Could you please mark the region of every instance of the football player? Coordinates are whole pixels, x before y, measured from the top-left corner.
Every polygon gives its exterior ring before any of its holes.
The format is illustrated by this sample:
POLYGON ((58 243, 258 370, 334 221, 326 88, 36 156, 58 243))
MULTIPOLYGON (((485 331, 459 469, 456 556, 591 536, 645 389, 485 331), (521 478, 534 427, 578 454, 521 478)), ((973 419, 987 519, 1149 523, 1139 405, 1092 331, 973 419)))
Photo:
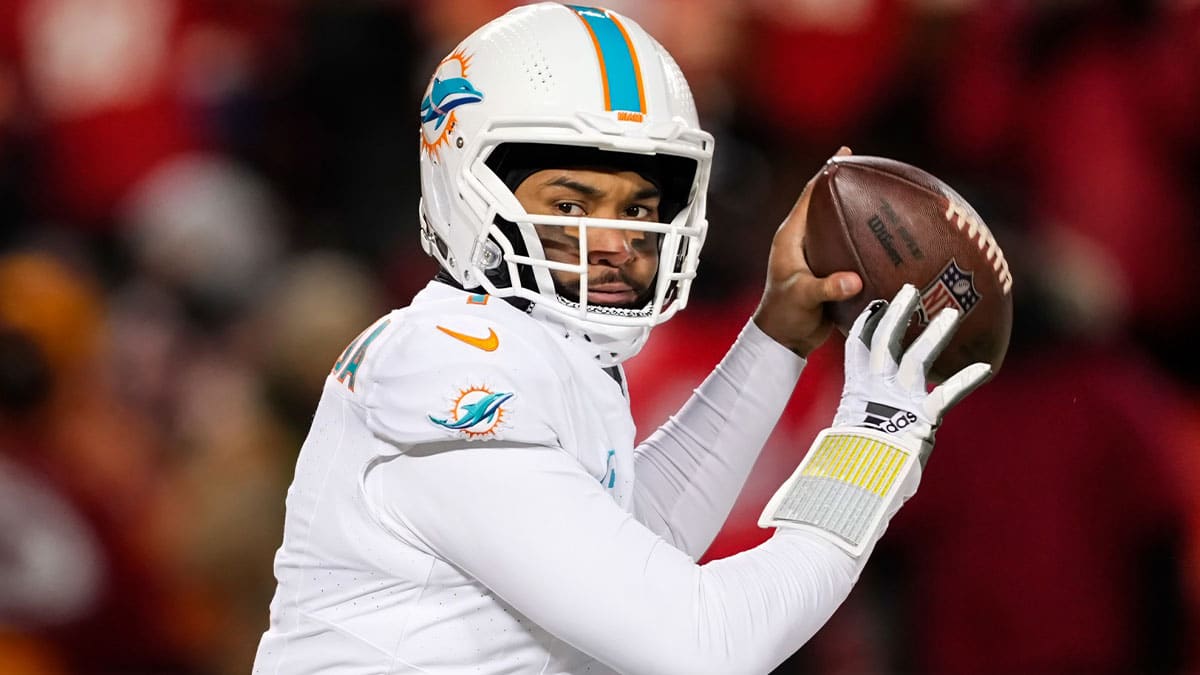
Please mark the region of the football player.
POLYGON ((954 328, 954 313, 942 313, 900 357, 900 339, 919 298, 909 286, 890 304, 876 303, 858 319, 847 342, 846 389, 836 418, 769 505, 760 522, 779 529, 767 543, 737 556, 699 566, 812 352, 831 331, 820 304, 854 296, 862 282, 853 272, 813 278, 800 253, 808 190, 776 234, 762 303, 726 356, 674 418, 637 446, 621 364, 640 350, 651 329, 686 306, 707 224, 704 210, 714 139, 701 129, 686 81, 669 54, 632 20, 604 9, 546 3, 516 9, 471 34, 437 67, 421 105, 421 240, 442 271, 411 303, 366 328, 333 365, 288 493, 284 538, 274 563, 278 586, 254 668, 260 673, 766 673, 802 645, 845 598, 892 513, 915 489, 938 422, 947 407, 987 377, 987 365, 972 366, 928 393, 924 373, 954 328), (897 411, 906 424, 862 426, 868 403, 897 411))

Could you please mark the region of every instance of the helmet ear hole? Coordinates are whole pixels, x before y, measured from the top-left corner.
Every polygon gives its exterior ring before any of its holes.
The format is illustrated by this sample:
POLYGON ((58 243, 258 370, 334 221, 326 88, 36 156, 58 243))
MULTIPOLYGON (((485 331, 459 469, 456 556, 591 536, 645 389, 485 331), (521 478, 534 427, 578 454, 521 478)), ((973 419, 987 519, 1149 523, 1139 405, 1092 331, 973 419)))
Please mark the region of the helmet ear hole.
POLYGON ((494 238, 488 237, 483 243, 480 258, 480 267, 486 272, 497 268, 503 264, 503 252, 501 248, 494 238))

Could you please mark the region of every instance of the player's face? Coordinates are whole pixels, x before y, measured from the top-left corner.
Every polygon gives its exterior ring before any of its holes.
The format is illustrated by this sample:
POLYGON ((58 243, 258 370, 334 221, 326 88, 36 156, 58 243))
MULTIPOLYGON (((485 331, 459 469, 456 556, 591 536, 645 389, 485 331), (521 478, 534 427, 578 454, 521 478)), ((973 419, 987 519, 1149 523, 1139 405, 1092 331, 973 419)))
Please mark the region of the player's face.
MULTIPOLYGON (((519 185, 514 194, 529 214, 571 216, 658 222, 661 191, 653 184, 636 172, 598 169, 552 169, 534 172, 519 185)), ((635 308, 644 306, 649 297, 658 265, 658 234, 641 231, 591 227, 587 231, 588 304, 635 308)), ((537 225, 537 230, 548 260, 572 265, 580 263, 580 228, 537 225)), ((558 293, 568 298, 578 300, 580 274, 552 270, 558 293)))

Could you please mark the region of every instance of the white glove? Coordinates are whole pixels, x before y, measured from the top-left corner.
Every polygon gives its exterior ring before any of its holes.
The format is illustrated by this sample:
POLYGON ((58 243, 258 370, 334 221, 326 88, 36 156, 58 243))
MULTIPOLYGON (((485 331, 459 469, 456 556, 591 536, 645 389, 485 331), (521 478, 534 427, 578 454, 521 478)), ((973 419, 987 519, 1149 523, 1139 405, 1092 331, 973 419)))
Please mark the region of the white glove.
POLYGON ((877 301, 866 308, 852 326, 845 343, 845 381, 842 397, 832 426, 861 426, 885 432, 906 449, 918 453, 923 468, 932 449, 935 432, 947 410, 985 381, 992 373, 987 363, 975 363, 963 369, 932 390, 927 392, 926 379, 929 369, 953 334, 960 317, 958 309, 946 308, 937 314, 904 354, 900 357, 901 342, 921 297, 914 286, 905 284, 890 303, 877 301))
POLYGON ((901 357, 901 342, 920 298, 916 288, 905 284, 890 304, 881 300, 871 304, 857 318, 848 335, 845 348, 845 385, 833 426, 820 433, 797 470, 772 497, 759 520, 760 527, 811 527, 855 556, 862 555, 878 539, 890 518, 914 492, 934 442, 934 433, 946 411, 987 379, 992 374, 988 363, 976 363, 961 370, 931 391, 926 391, 926 379, 929 368, 950 339, 960 317, 958 311, 950 308, 940 311, 901 357))

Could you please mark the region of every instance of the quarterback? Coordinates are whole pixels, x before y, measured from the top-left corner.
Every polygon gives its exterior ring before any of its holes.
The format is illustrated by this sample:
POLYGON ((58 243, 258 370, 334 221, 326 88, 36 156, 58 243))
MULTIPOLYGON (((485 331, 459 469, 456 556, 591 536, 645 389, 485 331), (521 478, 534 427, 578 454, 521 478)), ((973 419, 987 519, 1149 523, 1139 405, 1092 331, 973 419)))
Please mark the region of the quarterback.
POLYGON ((369 325, 333 364, 288 492, 283 540, 274 564, 278 585, 254 667, 256 673, 682 673, 767 673, 811 637, 845 598, 892 515, 915 490, 943 413, 988 376, 987 366, 975 364, 928 392, 924 374, 958 321, 951 309, 939 314, 905 352, 899 344, 919 297, 912 287, 862 313, 847 339, 845 391, 836 417, 771 501, 759 522, 777 532, 758 548, 702 566, 696 563, 716 535, 804 367, 806 357, 831 331, 820 304, 852 297, 862 286, 853 272, 814 278, 800 254, 808 189, 775 235, 762 303, 723 360, 676 415, 637 446, 621 363, 638 352, 652 328, 685 307, 706 231, 705 203, 714 139, 700 128, 687 84, 671 57, 632 20, 605 9, 547 3, 515 9, 477 30, 438 65, 420 106, 423 245, 442 270, 409 304, 369 325), (907 424, 872 424, 866 407, 900 414, 907 424))

